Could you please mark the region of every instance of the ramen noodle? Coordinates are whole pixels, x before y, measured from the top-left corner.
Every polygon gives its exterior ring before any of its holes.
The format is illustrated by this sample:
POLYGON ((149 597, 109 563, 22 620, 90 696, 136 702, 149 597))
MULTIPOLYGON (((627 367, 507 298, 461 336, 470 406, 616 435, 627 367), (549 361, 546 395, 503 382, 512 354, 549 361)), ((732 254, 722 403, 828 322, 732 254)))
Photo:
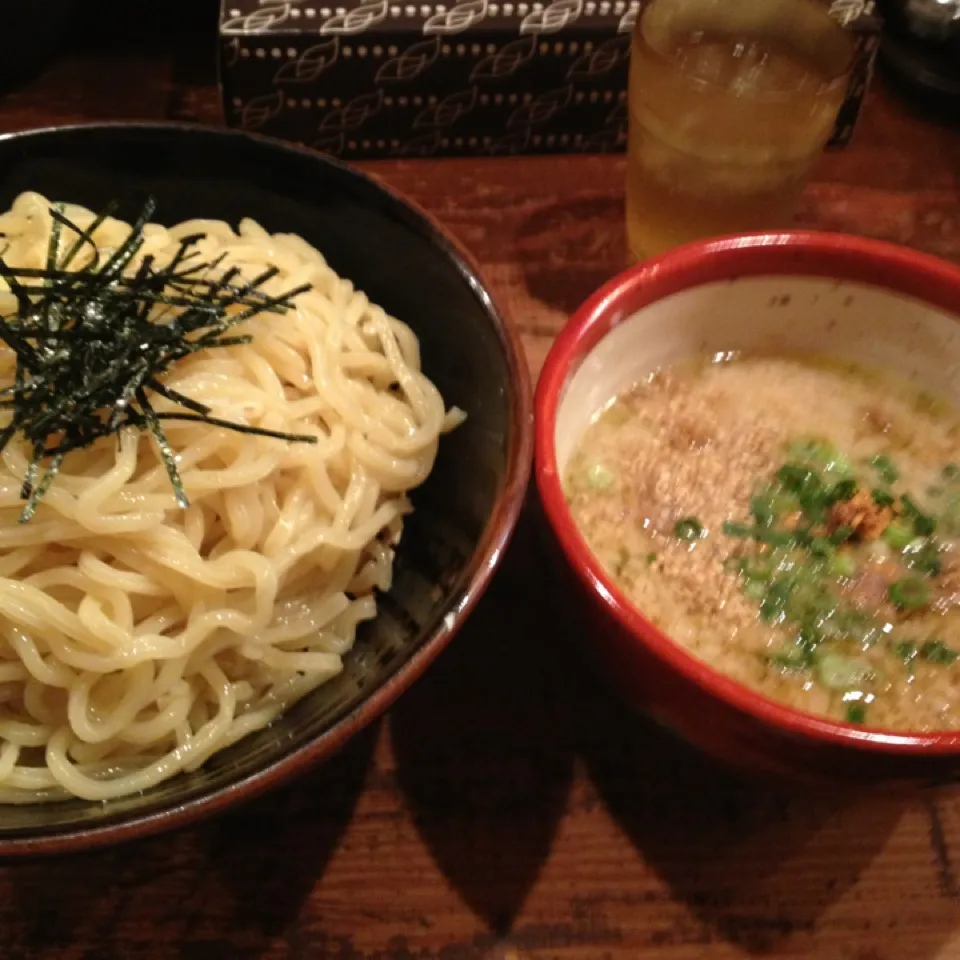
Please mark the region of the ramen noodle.
MULTIPOLYGON (((195 770, 215 753, 269 724, 293 704, 340 672, 360 623, 376 615, 375 591, 390 588, 394 551, 410 504, 406 494, 429 476, 442 432, 459 420, 421 370, 417 336, 334 272, 318 251, 298 236, 268 233, 256 223, 196 220, 169 227, 147 222, 141 247, 123 270, 127 278, 148 262, 169 265, 186 238, 201 234, 191 248, 213 273, 243 284, 275 268, 261 290, 272 297, 309 283, 286 312, 260 312, 236 329, 251 340, 191 353, 166 372, 162 388, 187 397, 224 421, 314 439, 308 443, 237 432, 192 419, 163 421, 185 496, 180 504, 153 436, 129 426, 65 457, 30 522, 20 522, 31 447, 14 436, 0 458, 0 802, 28 802, 72 796, 101 801, 149 788, 181 771, 195 770)), ((26 192, 0 218, 8 267, 41 269, 49 256, 54 219, 48 199, 26 192)), ((96 227, 70 265, 79 271, 119 250, 132 226, 110 216, 97 226, 92 212, 67 203, 61 214, 83 231, 96 227)), ((15 389, 15 353, 0 346, 0 389, 15 389)), ((77 233, 65 227, 53 239, 59 256, 77 241, 77 233)), ((18 306, 8 284, 2 286, 0 314, 10 316, 18 306)), ((175 404, 155 393, 155 410, 169 412, 175 404)))

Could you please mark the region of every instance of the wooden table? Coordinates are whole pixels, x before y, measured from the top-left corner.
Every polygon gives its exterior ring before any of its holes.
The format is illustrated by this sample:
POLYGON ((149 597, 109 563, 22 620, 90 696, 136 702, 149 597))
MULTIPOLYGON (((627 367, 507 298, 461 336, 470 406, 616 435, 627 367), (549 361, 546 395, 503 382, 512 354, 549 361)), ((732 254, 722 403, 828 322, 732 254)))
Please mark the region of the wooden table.
MULTIPOLYGON (((330 764, 273 795, 193 828, 113 850, 0 868, 0 959, 333 957, 339 960, 560 960, 607 960, 772 957, 878 960, 960 959, 960 793, 912 799, 797 795, 742 783, 629 717, 581 666, 563 623, 550 618, 549 587, 540 578, 528 524, 522 524, 502 571, 474 617, 447 653, 390 713, 330 764)), ((622 158, 577 157, 372 163, 366 167, 426 206, 477 253, 500 300, 521 327, 534 372, 572 307, 623 264, 622 158)), ((171 0, 125 32, 116 27, 96 44, 89 38, 20 89, 0 98, 0 129, 95 119, 168 118, 221 122, 209 41, 189 41, 186 28, 210 26, 210 4, 171 0), (161 11, 184 32, 149 21, 161 11)), ((960 261, 960 133, 919 120, 878 84, 851 148, 824 159, 801 212, 803 223, 890 239, 960 261)))

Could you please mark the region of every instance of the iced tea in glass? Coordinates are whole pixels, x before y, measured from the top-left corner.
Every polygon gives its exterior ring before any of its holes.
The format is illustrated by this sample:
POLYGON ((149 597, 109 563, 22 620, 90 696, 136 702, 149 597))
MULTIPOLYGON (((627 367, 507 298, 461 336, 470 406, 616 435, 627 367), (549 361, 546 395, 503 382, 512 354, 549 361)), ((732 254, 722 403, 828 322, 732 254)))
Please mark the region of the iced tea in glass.
POLYGON ((834 20, 820 0, 648 0, 639 13, 633 39, 629 99, 627 218, 629 246, 639 259, 688 241, 716 235, 789 226, 810 168, 830 136, 845 94, 854 50, 852 37, 834 20))

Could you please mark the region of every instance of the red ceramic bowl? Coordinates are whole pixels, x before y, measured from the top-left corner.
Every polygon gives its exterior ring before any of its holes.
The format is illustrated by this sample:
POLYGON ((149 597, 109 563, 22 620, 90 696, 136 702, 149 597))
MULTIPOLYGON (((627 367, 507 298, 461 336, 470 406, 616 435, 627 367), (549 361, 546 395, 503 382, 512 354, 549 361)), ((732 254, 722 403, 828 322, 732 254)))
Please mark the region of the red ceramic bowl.
POLYGON ((611 281, 582 306, 559 337, 546 360, 536 393, 536 480, 549 534, 556 542, 561 573, 572 583, 585 644, 626 699, 718 758, 748 769, 810 779, 940 782, 960 775, 960 733, 907 734, 847 726, 788 708, 720 674, 676 644, 634 608, 603 571, 576 528, 562 493, 561 477, 571 450, 598 409, 645 373, 686 356, 730 350, 817 351, 888 368, 960 404, 960 269, 941 260, 887 244, 843 235, 789 232, 726 238, 690 245, 636 266, 611 281))

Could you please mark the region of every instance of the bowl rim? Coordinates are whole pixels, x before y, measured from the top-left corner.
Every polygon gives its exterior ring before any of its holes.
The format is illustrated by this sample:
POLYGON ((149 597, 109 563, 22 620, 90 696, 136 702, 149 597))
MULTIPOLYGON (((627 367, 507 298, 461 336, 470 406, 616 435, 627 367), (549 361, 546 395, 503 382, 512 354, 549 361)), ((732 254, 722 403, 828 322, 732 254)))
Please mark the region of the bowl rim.
POLYGON ((850 726, 784 705, 712 668, 674 641, 634 607, 601 566, 577 528, 564 497, 556 457, 556 414, 567 383, 588 355, 612 329, 644 307, 680 291, 715 282, 766 276, 815 276, 862 283, 916 299, 954 314, 960 324, 960 268, 943 259, 883 241, 843 234, 805 230, 733 235, 688 244, 629 268, 600 288, 576 311, 546 356, 535 394, 535 480, 544 511, 569 565, 584 587, 630 639, 667 667, 738 713, 775 728, 788 737, 893 756, 946 755, 960 752, 960 731, 917 733, 850 726))
POLYGON ((485 592, 513 536, 523 506, 531 474, 534 427, 531 377, 519 329, 506 309, 493 298, 492 287, 477 259, 433 214, 379 177, 305 146, 252 132, 191 122, 133 120, 46 125, 0 134, 0 143, 41 141, 48 138, 118 134, 151 135, 161 138, 204 137, 214 140, 254 143, 265 149, 335 168, 342 175, 386 198, 411 229, 419 230, 453 266, 475 295, 494 329, 509 373, 505 386, 509 416, 508 450, 501 489, 465 572, 465 587, 433 632, 401 667, 378 688, 316 737, 290 752, 231 782, 179 802, 174 798, 158 809, 119 815, 115 822, 66 827, 39 834, 25 830, 19 835, 0 836, 0 859, 76 852, 138 839, 190 824, 265 793, 314 767, 341 749, 350 739, 387 710, 425 671, 455 636, 485 592))

